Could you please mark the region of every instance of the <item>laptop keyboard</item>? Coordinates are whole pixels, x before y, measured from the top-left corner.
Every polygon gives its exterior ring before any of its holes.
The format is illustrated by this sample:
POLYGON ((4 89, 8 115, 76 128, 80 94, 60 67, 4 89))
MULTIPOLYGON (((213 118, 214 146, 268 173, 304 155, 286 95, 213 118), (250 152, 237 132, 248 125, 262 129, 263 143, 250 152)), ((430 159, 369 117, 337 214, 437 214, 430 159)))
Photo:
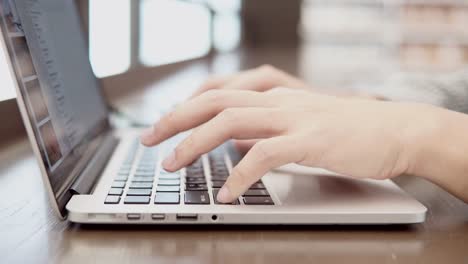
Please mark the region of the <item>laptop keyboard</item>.
MULTIPOLYGON (((201 157, 183 170, 174 173, 163 170, 158 162, 159 156, 157 147, 150 148, 140 145, 137 140, 130 148, 126 157, 112 183, 104 204, 137 204, 176 205, 180 204, 191 205, 198 205, 221 204, 216 200, 217 194, 229 175, 229 169, 225 157, 228 156, 234 167, 238 161, 233 153, 233 149, 227 149, 225 145, 207 154, 209 164, 206 169, 201 157), (206 171, 211 172, 206 175, 206 171)), ((275 205, 263 182, 259 180, 242 196, 231 204, 233 205, 275 205)))

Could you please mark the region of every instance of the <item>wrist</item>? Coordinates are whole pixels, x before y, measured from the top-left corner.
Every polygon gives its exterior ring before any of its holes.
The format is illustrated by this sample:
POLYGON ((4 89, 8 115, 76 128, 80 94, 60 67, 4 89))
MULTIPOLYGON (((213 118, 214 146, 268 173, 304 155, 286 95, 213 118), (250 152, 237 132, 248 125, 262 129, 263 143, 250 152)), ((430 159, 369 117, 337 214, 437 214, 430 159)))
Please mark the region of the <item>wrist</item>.
POLYGON ((433 172, 431 169, 431 159, 433 163, 438 155, 440 150, 438 151, 440 140, 443 136, 443 115, 439 109, 435 107, 423 105, 418 105, 414 107, 417 109, 416 113, 411 119, 405 134, 406 136, 406 148, 408 151, 408 171, 405 172, 410 175, 419 176, 428 179, 432 177, 433 172))
POLYGON ((409 140, 406 145, 408 150, 408 169, 407 174, 418 176, 430 181, 436 184, 462 199, 468 202, 468 155, 464 154, 468 152, 468 115, 463 114, 432 106, 424 105, 420 105, 418 110, 410 127, 409 140))

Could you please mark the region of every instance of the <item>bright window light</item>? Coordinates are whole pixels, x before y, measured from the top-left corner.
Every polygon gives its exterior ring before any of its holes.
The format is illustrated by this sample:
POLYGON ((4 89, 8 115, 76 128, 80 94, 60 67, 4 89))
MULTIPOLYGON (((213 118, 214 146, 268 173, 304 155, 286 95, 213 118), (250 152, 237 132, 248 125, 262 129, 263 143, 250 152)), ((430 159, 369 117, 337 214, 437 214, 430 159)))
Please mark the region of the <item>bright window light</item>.
POLYGON ((0 101, 7 100, 15 97, 16 95, 14 88, 14 84, 8 67, 5 54, 2 45, 0 45, 0 101))
POLYGON ((219 51, 224 52, 230 51, 234 49, 239 45, 241 37, 241 24, 239 16, 237 13, 226 13, 224 14, 220 14, 215 16, 214 23, 214 44, 215 48, 219 51))
POLYGON ((89 31, 90 53, 90 59, 94 72, 97 77, 103 77, 118 74, 126 71, 130 65, 130 0, 91 0, 89 4, 89 31))
POLYGON ((240 11, 241 7, 241 1, 239 0, 207 0, 208 4, 210 5, 212 9, 219 13, 229 12, 230 13, 240 11))
POLYGON ((203 56, 208 53, 210 46, 210 15, 208 9, 201 5, 171 0, 142 0, 141 5, 141 15, 140 25, 141 29, 140 50, 140 58, 143 64, 150 66, 156 66, 203 56))

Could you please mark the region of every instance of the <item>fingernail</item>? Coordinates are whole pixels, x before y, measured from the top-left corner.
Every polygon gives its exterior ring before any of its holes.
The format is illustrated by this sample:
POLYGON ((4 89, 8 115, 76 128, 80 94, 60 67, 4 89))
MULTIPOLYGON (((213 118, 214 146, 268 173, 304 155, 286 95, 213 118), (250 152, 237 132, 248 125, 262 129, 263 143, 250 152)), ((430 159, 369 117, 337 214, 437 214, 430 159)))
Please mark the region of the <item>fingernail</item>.
POLYGON ((222 203, 227 203, 231 202, 232 196, 229 190, 226 186, 223 186, 218 193, 217 198, 218 201, 222 203))
POLYGON ((176 160, 175 153, 173 150, 169 156, 165 158, 162 164, 165 169, 169 169, 170 170, 174 168, 176 164, 176 160))

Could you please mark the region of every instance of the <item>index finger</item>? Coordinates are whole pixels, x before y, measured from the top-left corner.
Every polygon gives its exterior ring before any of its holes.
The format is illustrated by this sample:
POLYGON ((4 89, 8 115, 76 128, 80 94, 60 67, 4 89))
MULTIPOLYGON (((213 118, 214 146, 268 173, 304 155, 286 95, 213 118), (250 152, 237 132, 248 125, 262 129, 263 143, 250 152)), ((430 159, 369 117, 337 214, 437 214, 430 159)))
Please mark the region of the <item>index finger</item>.
POLYGON ((269 97, 258 92, 233 90, 227 91, 213 90, 180 105, 173 111, 167 115, 163 116, 160 121, 144 132, 141 137, 142 144, 149 146, 155 145, 181 132, 194 128, 211 119, 222 111, 227 108, 244 107, 265 107, 272 106, 274 100, 269 100, 269 97))
POLYGON ((304 151, 300 141, 291 136, 281 136, 263 140, 254 145, 252 148, 232 171, 226 182, 218 193, 217 200, 222 203, 230 203, 248 190, 251 185, 256 182, 270 170, 289 163, 298 162, 304 157, 304 151))

